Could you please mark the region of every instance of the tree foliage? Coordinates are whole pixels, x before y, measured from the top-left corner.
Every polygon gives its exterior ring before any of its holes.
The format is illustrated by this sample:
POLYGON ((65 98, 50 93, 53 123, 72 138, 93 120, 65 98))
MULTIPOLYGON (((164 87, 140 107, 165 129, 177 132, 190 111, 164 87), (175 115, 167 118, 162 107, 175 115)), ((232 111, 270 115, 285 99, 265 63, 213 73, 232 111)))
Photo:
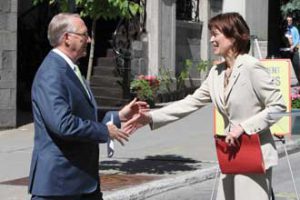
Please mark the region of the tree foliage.
POLYGON ((143 8, 139 4, 134 2, 134 0, 32 0, 34 5, 37 5, 38 3, 47 2, 51 5, 56 3, 59 4, 61 11, 66 12, 70 12, 73 4, 75 3, 75 8, 79 11, 82 17, 87 17, 91 18, 93 22, 92 24, 91 39, 92 39, 88 65, 87 80, 90 81, 92 71, 93 57, 94 52, 95 40, 96 21, 101 18, 105 20, 110 19, 114 19, 118 17, 125 18, 129 19, 134 16, 138 13, 143 13, 143 8))
POLYGON ((285 16, 289 13, 292 13, 293 11, 300 10, 300 1, 298 0, 292 0, 290 1, 285 4, 281 6, 281 11, 284 16, 285 16))
MULTIPOLYGON (((142 8, 138 4, 133 1, 129 0, 73 0, 77 9, 80 10, 80 15, 83 17, 89 17, 94 20, 101 19, 99 18, 106 19, 114 19, 118 17, 130 18, 140 12, 142 12, 142 8)), ((33 4, 36 5, 43 2, 47 1, 50 5, 53 4, 57 3, 60 5, 61 11, 65 12, 70 11, 70 0, 33 0, 33 4)))

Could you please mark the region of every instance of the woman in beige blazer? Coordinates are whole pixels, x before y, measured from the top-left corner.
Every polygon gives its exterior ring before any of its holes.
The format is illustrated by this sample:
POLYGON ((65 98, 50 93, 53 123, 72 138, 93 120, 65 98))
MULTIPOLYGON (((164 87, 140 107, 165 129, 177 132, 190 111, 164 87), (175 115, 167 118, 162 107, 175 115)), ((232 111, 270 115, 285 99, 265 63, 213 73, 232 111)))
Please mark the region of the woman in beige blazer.
POLYGON ((209 29, 211 33, 211 38, 210 40, 214 54, 224 57, 224 62, 217 65, 213 66, 206 80, 194 93, 179 101, 163 108, 146 113, 142 113, 134 118, 126 124, 127 131, 129 132, 146 124, 150 123, 152 129, 155 129, 180 119, 185 116, 201 108, 207 104, 213 102, 223 118, 225 126, 226 142, 230 145, 235 145, 235 142, 242 133, 251 134, 257 132, 260 134, 261 146, 266 169, 266 173, 249 175, 236 174, 230 175, 222 174, 217 196, 218 200, 226 199, 227 200, 266 200, 270 199, 271 193, 271 188, 272 166, 277 165, 278 157, 276 149, 269 127, 277 121, 270 113, 285 112, 286 106, 282 96, 279 90, 275 85, 274 81, 263 65, 256 58, 247 55, 250 47, 250 32, 247 24, 240 14, 236 13, 225 13, 213 17, 209 22, 209 29))

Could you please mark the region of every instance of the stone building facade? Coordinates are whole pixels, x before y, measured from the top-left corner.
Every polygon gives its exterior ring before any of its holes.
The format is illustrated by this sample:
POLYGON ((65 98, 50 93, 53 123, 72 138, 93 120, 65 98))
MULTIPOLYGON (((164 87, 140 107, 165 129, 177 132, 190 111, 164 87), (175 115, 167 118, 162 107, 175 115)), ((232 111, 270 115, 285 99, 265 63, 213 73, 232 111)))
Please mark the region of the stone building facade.
MULTIPOLYGON (((180 70, 182 63, 185 59, 191 59, 195 61, 215 59, 211 53, 209 41, 209 33, 207 29, 207 23, 209 18, 221 12, 234 11, 240 12, 245 18, 254 34, 258 35, 263 51, 263 57, 267 57, 267 51, 270 52, 270 46, 267 40, 276 41, 275 37, 276 31, 270 32, 268 31, 272 25, 277 25, 270 18, 278 20, 279 10, 278 3, 275 5, 275 1, 265 0, 199 0, 198 9, 198 22, 191 22, 176 20, 176 0, 149 0, 146 6, 146 31, 142 36, 140 41, 137 41, 132 44, 134 55, 131 68, 133 72, 152 75, 158 75, 161 67, 165 67, 175 76, 176 72, 180 70), (274 4, 278 10, 278 15, 274 10, 274 4), (258 6, 259 12, 256 11, 258 6)), ((31 0, 1 0, 0 3, 0 128, 14 127, 17 126, 17 49, 17 42, 23 42, 17 40, 17 32, 18 14, 31 8, 31 0)), ((22 88, 22 85, 18 85, 18 89, 22 88)), ((18 76, 22 76, 19 71, 18 76)))
POLYGON ((16 118, 17 114, 16 98, 17 80, 17 30, 17 18, 18 0, 1 0, 0 3, 0 127, 2 128, 11 127, 15 127, 17 122, 16 118))

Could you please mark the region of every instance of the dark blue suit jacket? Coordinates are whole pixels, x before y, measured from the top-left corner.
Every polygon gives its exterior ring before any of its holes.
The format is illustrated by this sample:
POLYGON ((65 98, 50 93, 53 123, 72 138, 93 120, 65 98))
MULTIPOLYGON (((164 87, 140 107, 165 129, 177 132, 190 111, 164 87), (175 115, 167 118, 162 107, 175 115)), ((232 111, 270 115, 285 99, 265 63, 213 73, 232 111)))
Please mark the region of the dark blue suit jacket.
POLYGON ((44 60, 35 76, 32 88, 32 106, 33 112, 35 133, 30 175, 29 192, 34 195, 47 196, 51 195, 55 196, 74 195, 94 192, 99 186, 98 162, 99 156, 99 148, 98 143, 108 141, 108 130, 106 124, 110 117, 113 113, 115 125, 120 126, 120 121, 117 112, 110 112, 106 114, 102 122, 97 122, 97 112, 95 100, 92 94, 90 99, 78 78, 72 69, 62 57, 51 51, 44 60))

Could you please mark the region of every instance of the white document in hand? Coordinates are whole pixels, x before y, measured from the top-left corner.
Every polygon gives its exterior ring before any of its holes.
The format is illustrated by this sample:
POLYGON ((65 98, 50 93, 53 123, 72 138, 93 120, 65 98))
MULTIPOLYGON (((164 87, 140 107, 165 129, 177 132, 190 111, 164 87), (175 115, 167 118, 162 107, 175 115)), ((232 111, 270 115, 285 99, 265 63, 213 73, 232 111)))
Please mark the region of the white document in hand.
MULTIPOLYGON (((113 157, 114 153, 114 144, 113 140, 109 139, 111 138, 109 136, 107 143, 107 155, 109 158, 113 157)), ((111 118, 109 122, 106 123, 108 124, 114 124, 113 115, 114 114, 111 114, 111 118)))

